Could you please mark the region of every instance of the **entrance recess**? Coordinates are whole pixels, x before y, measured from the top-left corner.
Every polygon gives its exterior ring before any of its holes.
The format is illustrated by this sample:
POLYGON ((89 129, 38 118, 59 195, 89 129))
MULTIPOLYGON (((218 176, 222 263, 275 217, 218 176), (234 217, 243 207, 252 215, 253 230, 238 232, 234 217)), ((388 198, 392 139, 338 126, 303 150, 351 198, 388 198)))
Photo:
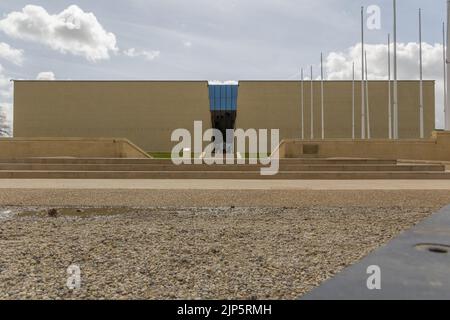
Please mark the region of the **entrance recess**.
POLYGON ((225 142, 226 136, 226 129, 235 129, 237 110, 238 85, 209 85, 209 94, 212 128, 217 129, 221 132, 225 142))

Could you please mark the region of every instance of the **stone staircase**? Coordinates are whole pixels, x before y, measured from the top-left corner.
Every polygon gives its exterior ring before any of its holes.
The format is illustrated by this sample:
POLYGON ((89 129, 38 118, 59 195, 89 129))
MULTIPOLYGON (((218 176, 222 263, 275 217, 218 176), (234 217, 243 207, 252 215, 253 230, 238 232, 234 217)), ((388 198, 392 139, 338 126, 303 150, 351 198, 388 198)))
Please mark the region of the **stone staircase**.
POLYGON ((261 176, 260 169, 264 166, 251 164, 239 165, 184 165, 176 166, 168 159, 101 158, 25 158, 23 159, 0 159, 0 178, 23 179, 289 179, 293 180, 300 179, 321 179, 326 180, 349 179, 450 179, 450 172, 446 172, 445 165, 420 163, 399 163, 395 160, 364 159, 320 158, 281 159, 279 173, 273 176, 261 176))

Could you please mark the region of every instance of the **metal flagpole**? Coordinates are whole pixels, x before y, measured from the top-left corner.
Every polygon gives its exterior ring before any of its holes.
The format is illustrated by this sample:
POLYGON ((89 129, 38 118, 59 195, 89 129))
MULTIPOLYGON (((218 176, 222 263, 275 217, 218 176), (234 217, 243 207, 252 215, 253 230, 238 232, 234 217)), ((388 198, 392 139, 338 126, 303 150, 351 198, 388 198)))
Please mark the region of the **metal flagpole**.
POLYGON ((352 138, 354 141, 355 137, 355 64, 353 61, 352 68, 352 138))
POLYGON ((312 141, 314 138, 314 99, 313 94, 314 96, 313 81, 313 66, 311 66, 311 83, 310 87, 311 91, 311 113, 310 111, 311 119, 310 127, 311 131, 311 135, 310 136, 312 141))
POLYGON ((301 119, 302 135, 302 139, 303 141, 305 137, 304 134, 304 71, 302 67, 301 72, 301 119))
POLYGON ((393 101, 394 133, 394 139, 399 139, 399 130, 398 107, 398 80, 397 57, 397 7, 396 0, 393 0, 393 12, 394 20, 393 24, 394 40, 393 38, 394 44, 394 78, 393 97, 393 101))
POLYGON ((444 88, 444 117, 446 118, 445 114, 447 109, 448 100, 447 91, 447 75, 446 56, 446 40, 445 21, 443 24, 442 35, 443 33, 443 43, 442 41, 443 49, 443 68, 444 88))
POLYGON ((321 135, 322 141, 325 137, 324 120, 324 82, 323 63, 323 53, 321 53, 321 135))
POLYGON ((446 68, 447 72, 446 79, 447 77, 446 84, 447 100, 445 117, 446 119, 445 124, 446 122, 446 130, 450 130, 450 104, 448 103, 448 99, 450 92, 450 74, 448 71, 448 65, 450 62, 450 51, 448 47, 450 41, 449 36, 450 38, 450 22, 449 24, 450 18, 450 0, 447 0, 447 24, 446 51, 446 68))
POLYGON ((391 79, 391 63, 390 44, 390 34, 388 34, 388 121, 389 121, 388 125, 389 135, 388 133, 389 139, 392 139, 392 106, 391 79))
POLYGON ((361 89, 361 138, 365 140, 365 107, 364 86, 364 7, 361 7, 361 44, 362 48, 361 55, 361 70, 362 72, 361 89))
POLYGON ((367 128, 367 138, 370 139, 371 139, 370 120, 369 101, 369 92, 368 73, 367 53, 365 50, 365 70, 366 82, 365 80, 366 88, 366 105, 367 111, 366 109, 367 128))
POLYGON ((419 105, 420 133, 420 138, 424 140, 424 115, 423 82, 423 68, 422 47, 422 12, 420 8, 419 11, 419 56, 420 78, 420 91, 419 89, 420 96, 419 101, 419 105))

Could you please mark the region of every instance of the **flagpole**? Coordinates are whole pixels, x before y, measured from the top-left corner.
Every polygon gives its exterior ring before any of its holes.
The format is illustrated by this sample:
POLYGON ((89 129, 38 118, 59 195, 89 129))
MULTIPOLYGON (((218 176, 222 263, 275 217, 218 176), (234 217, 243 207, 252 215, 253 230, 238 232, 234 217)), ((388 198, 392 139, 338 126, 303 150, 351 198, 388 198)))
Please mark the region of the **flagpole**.
POLYGON ((302 139, 303 141, 305 137, 304 134, 304 71, 302 67, 301 69, 301 125, 302 129, 301 133, 302 139))
POLYGON ((447 89, 447 75, 446 56, 446 37, 445 22, 443 22, 442 27, 442 35, 443 55, 443 71, 444 91, 444 118, 446 118, 446 115, 445 117, 448 102, 447 89))
POLYGON ((399 130, 398 107, 398 79, 397 56, 397 5, 396 0, 393 0, 393 12, 394 20, 393 24, 394 40, 393 38, 394 44, 394 80, 393 97, 393 101, 394 133, 394 139, 399 139, 399 130))
POLYGON ((355 137, 355 64, 353 61, 352 68, 352 138, 354 141, 355 137))
POLYGON ((390 34, 388 34, 388 126, 389 134, 388 132, 389 139, 392 139, 392 103, 391 98, 392 100, 391 85, 391 62, 390 43, 390 34))
POLYGON ((312 141, 314 138, 314 99, 313 94, 314 96, 313 79, 313 66, 311 66, 311 83, 310 87, 311 91, 311 111, 310 113, 311 117, 311 121, 310 126, 311 132, 310 137, 312 141))
POLYGON ((448 47, 450 40, 450 22, 449 24, 450 18, 450 0, 447 0, 447 29, 446 44, 444 44, 446 47, 446 68, 447 72, 446 79, 446 90, 447 102, 445 110, 446 110, 445 117, 446 130, 450 130, 450 107, 448 102, 448 98, 450 93, 450 74, 448 71, 448 65, 450 62, 450 51, 448 47))
POLYGON ((447 70, 446 59, 447 61, 446 54, 446 32, 445 28, 446 28, 445 22, 443 22, 442 25, 442 38, 443 54, 442 58, 443 64, 443 73, 444 93, 444 104, 443 108, 444 114, 444 126, 446 129, 446 111, 448 102, 447 89, 447 70))
POLYGON ((424 140, 424 109, 423 88, 423 65, 422 44, 422 11, 423 10, 419 9, 419 56, 420 78, 420 87, 419 94, 420 92, 419 105, 419 109, 420 115, 419 113, 420 127, 420 138, 424 140))
POLYGON ((367 53, 367 51, 365 51, 365 70, 366 82, 365 80, 366 88, 366 105, 367 111, 366 109, 367 128, 367 138, 370 139, 371 139, 370 120, 369 101, 369 92, 368 73, 367 53))
POLYGON ((324 81, 323 62, 323 53, 321 53, 321 135, 322 141, 325 137, 324 118, 324 81))
POLYGON ((362 46, 361 55, 361 69, 362 73, 361 86, 361 138, 365 140, 365 107, 364 86, 364 7, 361 7, 361 48, 362 46))

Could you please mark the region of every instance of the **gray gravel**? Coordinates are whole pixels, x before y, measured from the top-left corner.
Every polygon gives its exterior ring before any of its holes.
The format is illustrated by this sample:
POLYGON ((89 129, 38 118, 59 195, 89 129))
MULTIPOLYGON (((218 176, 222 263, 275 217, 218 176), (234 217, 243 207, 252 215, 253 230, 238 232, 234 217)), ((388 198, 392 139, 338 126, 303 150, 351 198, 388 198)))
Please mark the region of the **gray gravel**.
POLYGON ((101 206, 146 207, 220 207, 224 206, 249 207, 281 207, 285 206, 294 207, 322 206, 366 206, 375 207, 382 206, 387 207, 394 206, 421 207, 444 206, 450 203, 450 190, 340 190, 271 190, 151 190, 129 189, 111 189, 107 190, 97 189, 0 189, 0 206, 101 206))
POLYGON ((384 206, 363 207, 345 206, 309 206, 294 208, 195 208, 107 209, 59 210, 58 217, 48 217, 44 208, 36 209, 37 213, 27 212, 34 208, 3 207, 0 212, 11 211, 0 220, 0 299, 49 299, 58 298, 67 299, 102 298, 123 299, 294 299, 307 292, 325 280, 437 210, 439 206, 416 207, 384 206), (81 289, 69 290, 66 286, 68 265, 78 265, 81 270, 81 289))

